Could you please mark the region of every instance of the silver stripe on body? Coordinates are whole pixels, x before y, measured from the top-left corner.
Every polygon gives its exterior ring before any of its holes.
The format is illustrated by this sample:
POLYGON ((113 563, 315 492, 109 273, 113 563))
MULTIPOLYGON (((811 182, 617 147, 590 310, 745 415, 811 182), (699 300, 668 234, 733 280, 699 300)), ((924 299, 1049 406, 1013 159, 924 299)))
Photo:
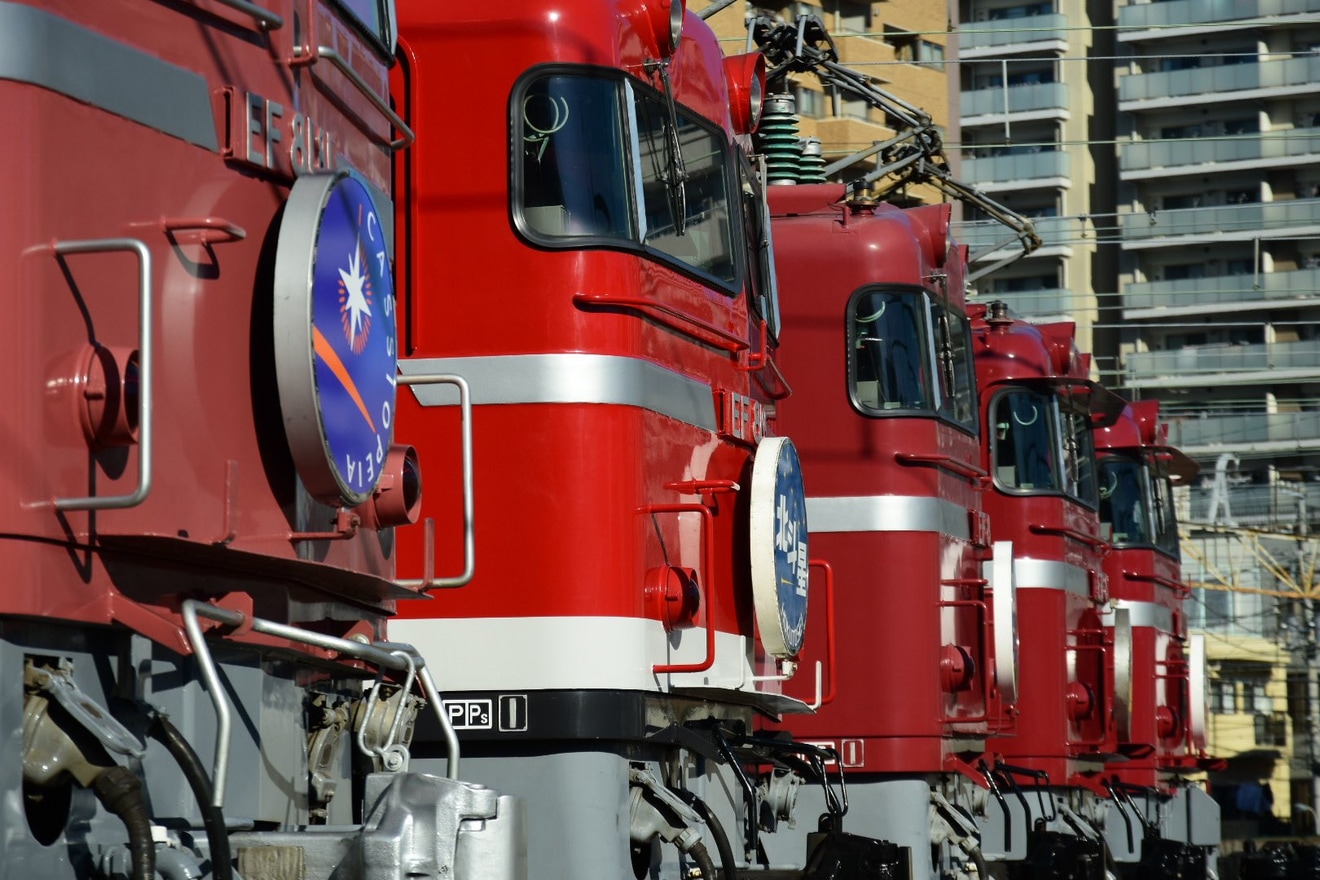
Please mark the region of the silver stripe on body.
POLYGON ((807 517, 809 533, 842 532, 883 532, 894 531, 940 533, 961 539, 970 539, 970 528, 967 510, 947 500, 924 496, 884 496, 807 497, 807 517))
POLYGON ((1086 570, 1078 566, 1055 560, 1045 560, 1030 558, 1019 558, 1014 561, 1015 580, 1019 591, 1031 589, 1047 589, 1062 590, 1086 597, 1090 597, 1090 579, 1086 570))
POLYGON ((219 150, 209 86, 204 77, 32 6, 0 2, 0 79, 36 85, 215 152, 219 150))
MULTIPOLYGON (((1128 610, 1130 623, 1134 627, 1149 627, 1165 632, 1172 632, 1173 622, 1173 614, 1172 609, 1154 602, 1129 600, 1117 600, 1113 603, 1115 608, 1128 610)), ((1113 611, 1107 611, 1103 616, 1103 621, 1106 626, 1113 626, 1115 615, 1113 611)))
MULTIPOLYGON (((716 430, 714 396, 710 386, 645 360, 621 356, 574 353, 400 360, 399 367, 404 376, 438 372, 462 375, 470 385, 473 405, 582 403, 626 405, 646 409, 708 431, 716 430)), ((432 385, 411 387, 422 406, 449 406, 458 404, 457 392, 450 387, 432 385)))

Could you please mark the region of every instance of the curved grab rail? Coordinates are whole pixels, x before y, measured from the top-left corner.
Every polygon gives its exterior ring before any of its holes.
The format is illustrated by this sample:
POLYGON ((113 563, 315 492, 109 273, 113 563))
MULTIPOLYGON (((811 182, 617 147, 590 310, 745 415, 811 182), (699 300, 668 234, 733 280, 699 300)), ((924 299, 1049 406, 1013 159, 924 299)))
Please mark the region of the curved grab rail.
POLYGON ((702 516, 703 550, 701 562, 702 574, 698 588, 705 620, 705 657, 701 662, 686 664, 653 664, 653 673, 657 674, 702 672, 708 670, 714 665, 716 648, 715 643, 715 626, 710 598, 712 586, 713 570, 711 554, 715 545, 713 515, 704 503, 670 503, 651 505, 646 509, 650 513, 673 513, 696 512, 702 516))
POLYGON ((450 374, 421 374, 412 376, 398 375, 397 382, 402 385, 445 384, 453 385, 458 389, 459 395, 462 448, 462 464, 465 568, 459 576, 434 579, 434 523, 428 518, 427 524, 426 559, 423 578, 395 581, 398 585, 409 588, 442 589, 462 587, 474 578, 475 568, 474 496, 471 386, 461 376, 450 374))
POLYGON ((324 58, 349 81, 382 115, 393 129, 397 130, 401 136, 397 141, 377 134, 355 113, 348 113, 358 124, 359 130, 374 142, 394 152, 411 146, 415 141, 415 133, 399 115, 371 87, 337 50, 330 46, 318 45, 313 49, 307 46, 295 46, 290 66, 309 66, 324 58))
POLYGON ((109 238, 51 242, 52 251, 58 256, 77 254, 128 251, 135 253, 139 261, 139 425, 138 454, 139 462, 138 485, 131 494, 112 496, 91 496, 55 499, 53 503, 57 510, 97 510, 130 508, 142 504, 150 493, 152 482, 153 444, 153 398, 154 348, 152 343, 153 315, 151 299, 152 281, 152 264, 150 250, 142 240, 134 238, 109 238))

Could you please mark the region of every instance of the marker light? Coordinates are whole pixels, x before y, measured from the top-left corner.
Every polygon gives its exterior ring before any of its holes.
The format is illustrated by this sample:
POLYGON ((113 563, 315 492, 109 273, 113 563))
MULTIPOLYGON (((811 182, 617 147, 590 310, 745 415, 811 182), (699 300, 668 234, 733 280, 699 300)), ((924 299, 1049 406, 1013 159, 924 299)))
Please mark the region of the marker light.
POLYGON ((649 35, 657 55, 661 58, 668 58, 676 52, 680 42, 686 8, 686 0, 639 0, 632 15, 639 31, 645 36, 649 35))
POLYGON ((739 134, 752 134, 761 120, 765 91, 766 62, 762 53, 757 52, 727 57, 724 61, 724 69, 730 104, 730 110, 734 131, 739 134))

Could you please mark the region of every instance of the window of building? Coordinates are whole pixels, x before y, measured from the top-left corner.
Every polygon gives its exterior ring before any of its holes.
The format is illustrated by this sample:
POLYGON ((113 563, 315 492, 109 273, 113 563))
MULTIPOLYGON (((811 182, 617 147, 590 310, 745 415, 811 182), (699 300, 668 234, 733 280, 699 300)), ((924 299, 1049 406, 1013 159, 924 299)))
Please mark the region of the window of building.
POLYGON ((918 63, 924 65, 942 69, 945 58, 945 47, 937 43, 921 39, 918 46, 918 63))
POLYGON ((1266 686, 1266 680, 1246 680, 1242 681, 1243 697, 1242 703, 1245 709, 1250 712, 1260 715, 1261 714, 1267 715, 1273 711, 1272 700, 1267 693, 1266 686))
POLYGON ((1287 738, 1288 716, 1283 713, 1272 713, 1270 714, 1257 714, 1254 719, 1255 727, 1255 742, 1257 746, 1278 747, 1287 747, 1287 738))
POLYGON ((835 27, 839 32, 865 34, 871 32, 873 28, 872 10, 870 2, 848 2, 848 0, 835 0, 834 6, 835 12, 835 27))
POLYGON ((796 85, 793 90, 798 115, 802 117, 821 118, 829 115, 828 107, 825 95, 820 91, 796 85))
POLYGON ((1216 714, 1236 714, 1238 710, 1236 684, 1233 680, 1213 679, 1208 682, 1208 700, 1210 711, 1216 714))

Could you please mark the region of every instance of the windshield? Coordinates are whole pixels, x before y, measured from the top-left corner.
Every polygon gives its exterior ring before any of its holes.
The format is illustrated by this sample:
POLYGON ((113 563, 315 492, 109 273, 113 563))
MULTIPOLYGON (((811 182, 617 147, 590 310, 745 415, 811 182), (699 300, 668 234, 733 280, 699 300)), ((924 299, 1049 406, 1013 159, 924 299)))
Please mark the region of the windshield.
POLYGON ((1178 555, 1178 534, 1170 481, 1163 463, 1115 453, 1106 455, 1099 460, 1099 492, 1101 524, 1112 533, 1112 543, 1118 546, 1131 545, 1153 546, 1171 555, 1178 555))
POLYGON ((594 73, 550 73, 533 78, 515 95, 515 213, 523 230, 539 244, 552 247, 636 246, 686 266, 729 287, 737 287, 739 271, 736 244, 742 244, 732 201, 739 191, 731 153, 722 131, 709 129, 679 107, 672 116, 664 96, 637 81, 594 73))
POLYGON ((854 400, 864 413, 883 414, 897 410, 933 410, 933 394, 930 386, 929 341, 926 325, 924 295, 918 292, 865 291, 853 297, 849 324, 852 387, 854 400))
POLYGON ((1091 507, 1096 506, 1095 473, 1095 456, 1090 417, 1086 411, 1063 405, 1069 398, 1027 389, 1015 389, 1001 394, 994 402, 992 411, 995 478, 1001 487, 1036 493, 1063 493, 1091 507))
POLYGON ((1140 462, 1127 456, 1107 455, 1100 460, 1099 512, 1102 525, 1115 545, 1152 544, 1152 522, 1150 498, 1146 495, 1147 476, 1140 462))
POLYGON ((932 305, 938 358, 941 396, 940 410, 942 415, 974 431, 976 426, 977 409, 971 349, 971 333, 969 324, 964 316, 948 308, 937 300, 932 305))
POLYGON ((1016 390, 1002 394, 996 399, 992 411, 995 478, 1000 485, 1009 489, 1058 492, 1061 487, 1060 457, 1061 453, 1061 438, 1058 425, 1057 402, 1053 396, 1026 390, 1016 390))

